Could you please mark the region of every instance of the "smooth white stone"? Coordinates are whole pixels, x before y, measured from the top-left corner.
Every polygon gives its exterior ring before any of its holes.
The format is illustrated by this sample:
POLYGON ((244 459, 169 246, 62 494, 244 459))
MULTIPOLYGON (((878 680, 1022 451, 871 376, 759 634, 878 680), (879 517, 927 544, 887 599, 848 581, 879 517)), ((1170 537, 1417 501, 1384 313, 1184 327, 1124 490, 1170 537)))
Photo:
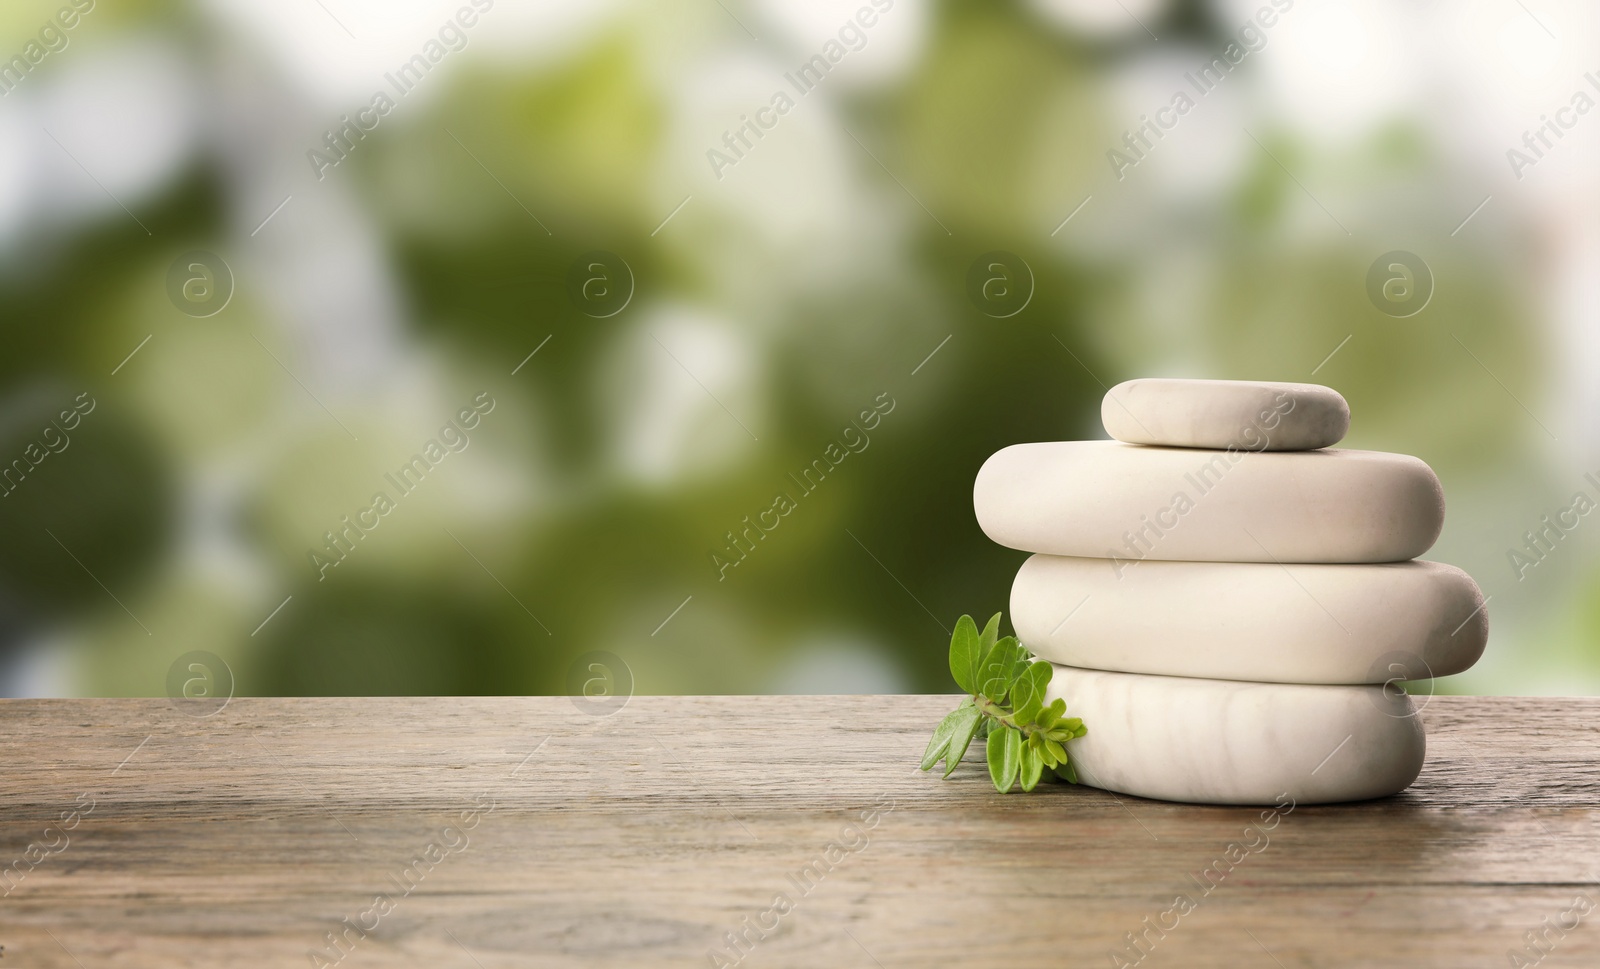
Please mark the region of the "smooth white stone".
POLYGON ((1360 800, 1395 794, 1410 785, 1420 772, 1425 756, 1425 734, 1410 697, 1383 687, 1269 684, 1083 670, 1057 665, 1048 692, 1049 699, 1065 698, 1068 715, 1084 720, 1087 736, 1070 741, 1067 748, 1081 782, 1116 792, 1155 799, 1211 804, 1270 805, 1286 794, 1298 804, 1360 800))
POLYGON ((1284 683, 1360 684, 1447 676, 1467 669, 1481 656, 1487 642, 1488 624, 1482 593, 1468 574, 1453 566, 1426 561, 1346 565, 1292 565, 1147 561, 1117 570, 1110 560, 1036 555, 1023 564, 1011 589, 1010 618, 1019 639, 1038 657, 1076 667, 1139 673, 1284 683))
POLYGON ((979 526, 996 543, 1025 551, 1088 557, 1198 561, 1335 563, 1401 561, 1421 556, 1437 539, 1444 520, 1444 501, 1438 479, 1427 465, 1415 457, 1383 452, 1336 449, 1295 452, 1202 451, 1141 446, 1109 441, 1015 444, 992 455, 979 470, 974 487, 974 505, 979 526))
POLYGON ((1109 390, 1102 401, 1102 422, 1111 437, 1126 443, 1201 448, 1283 451, 1315 449, 1334 445, 1349 431, 1350 411, 1346 400, 1331 388, 1313 384, 1191 379, 1141 378, 1119 384, 1109 390))

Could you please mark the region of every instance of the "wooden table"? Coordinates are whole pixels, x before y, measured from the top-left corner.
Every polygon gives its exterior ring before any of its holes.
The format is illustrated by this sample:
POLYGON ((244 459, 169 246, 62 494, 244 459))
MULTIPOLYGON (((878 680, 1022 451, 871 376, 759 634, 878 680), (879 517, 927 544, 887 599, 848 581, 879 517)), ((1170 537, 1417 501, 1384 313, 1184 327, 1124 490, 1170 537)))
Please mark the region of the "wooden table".
POLYGON ((1402 796, 1358 805, 1294 808, 1206 895, 1194 877, 1244 837, 1261 810, 1170 805, 1062 785, 1002 797, 991 790, 977 748, 950 781, 915 769, 927 736, 951 697, 638 697, 609 718, 582 713, 567 698, 237 699, 212 718, 190 717, 163 700, 3 700, 5 777, 0 783, 0 967, 233 966, 739 966, 760 967, 1109 966, 1141 959, 1125 933, 1142 933, 1143 967, 1500 966, 1538 958, 1525 933, 1545 928, 1554 948, 1540 966, 1600 966, 1599 909, 1600 859, 1600 699, 1434 698, 1422 712, 1430 734, 1427 768, 1402 796), (1173 912, 1180 894, 1194 903, 1187 915, 1173 912))

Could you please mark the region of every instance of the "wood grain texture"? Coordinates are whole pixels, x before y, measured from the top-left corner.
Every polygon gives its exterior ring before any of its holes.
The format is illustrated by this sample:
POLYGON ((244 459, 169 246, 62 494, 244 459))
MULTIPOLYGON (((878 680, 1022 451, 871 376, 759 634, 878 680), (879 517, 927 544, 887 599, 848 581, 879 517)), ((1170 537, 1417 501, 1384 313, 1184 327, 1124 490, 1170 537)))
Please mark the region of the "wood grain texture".
MULTIPOLYGON (((638 697, 606 719, 582 714, 566 698, 238 699, 213 718, 193 719, 160 700, 1 701, 0 860, 0 966, 65 967, 275 965, 380 966, 712 966, 714 951, 745 967, 1111 966, 1118 963, 1173 967, 1508 966, 1512 950, 1533 962, 1525 933, 1559 921, 1581 896, 1600 904, 1600 699, 1434 698, 1424 709, 1430 753, 1420 780, 1403 795, 1366 804, 1294 808, 1262 837, 1244 833, 1262 810, 1170 805, 1063 785, 1004 796, 992 792, 977 749, 949 781, 915 769, 928 734, 952 697, 638 697), (1257 845, 1205 895, 1194 877, 1244 839, 1257 845), (1195 906, 1164 934, 1145 930, 1182 894, 1195 906), (376 927, 328 947, 343 918, 376 927), (62 834, 60 813, 92 802, 92 810, 62 834), (1147 956, 1127 947, 1126 933, 1143 931, 1147 956), (748 951, 727 946, 726 933, 743 931, 748 951), (471 830, 457 831, 475 803, 481 812, 471 830), (374 897, 385 892, 390 906, 374 920, 374 897), (781 892, 788 911, 768 915, 781 892)), ((1600 907, 1558 938, 1539 966, 1600 965, 1600 907)))

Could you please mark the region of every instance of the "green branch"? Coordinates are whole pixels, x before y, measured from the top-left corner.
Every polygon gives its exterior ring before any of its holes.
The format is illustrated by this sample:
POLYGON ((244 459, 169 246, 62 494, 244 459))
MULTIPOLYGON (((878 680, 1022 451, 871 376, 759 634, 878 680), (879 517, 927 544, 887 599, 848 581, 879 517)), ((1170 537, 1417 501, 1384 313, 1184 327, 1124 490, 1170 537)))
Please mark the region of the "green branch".
POLYGON ((997 790, 1006 794, 1019 780, 1024 791, 1032 791, 1047 768, 1069 782, 1077 783, 1065 744, 1087 732, 1079 718, 1065 718, 1065 699, 1044 702, 1053 669, 1048 662, 1038 661, 1013 637, 997 638, 1000 616, 997 612, 980 633, 971 617, 964 614, 957 623, 950 645, 950 667, 957 684, 969 694, 936 728, 920 765, 926 771, 942 759, 949 778, 980 731, 986 734, 986 752, 991 778, 997 790))

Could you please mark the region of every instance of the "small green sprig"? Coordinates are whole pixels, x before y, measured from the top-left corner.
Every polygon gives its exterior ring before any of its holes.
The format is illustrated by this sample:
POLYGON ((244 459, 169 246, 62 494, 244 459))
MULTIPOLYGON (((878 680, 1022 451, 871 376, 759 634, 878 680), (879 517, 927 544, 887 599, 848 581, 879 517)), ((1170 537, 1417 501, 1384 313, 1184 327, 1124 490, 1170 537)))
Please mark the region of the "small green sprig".
POLYGON ((964 614, 957 623, 950 643, 950 668, 957 684, 969 694, 936 728, 920 765, 927 771, 943 758, 946 778, 952 774, 977 736, 986 736, 987 760, 992 781, 999 792, 1007 794, 1019 780, 1023 791, 1032 791, 1047 768, 1074 785, 1078 781, 1064 745, 1087 732, 1080 718, 1065 718, 1065 700, 1059 698, 1045 706, 1044 698, 1053 670, 1048 662, 1038 661, 1012 636, 997 639, 1000 617, 997 612, 980 633, 971 617, 964 614))

